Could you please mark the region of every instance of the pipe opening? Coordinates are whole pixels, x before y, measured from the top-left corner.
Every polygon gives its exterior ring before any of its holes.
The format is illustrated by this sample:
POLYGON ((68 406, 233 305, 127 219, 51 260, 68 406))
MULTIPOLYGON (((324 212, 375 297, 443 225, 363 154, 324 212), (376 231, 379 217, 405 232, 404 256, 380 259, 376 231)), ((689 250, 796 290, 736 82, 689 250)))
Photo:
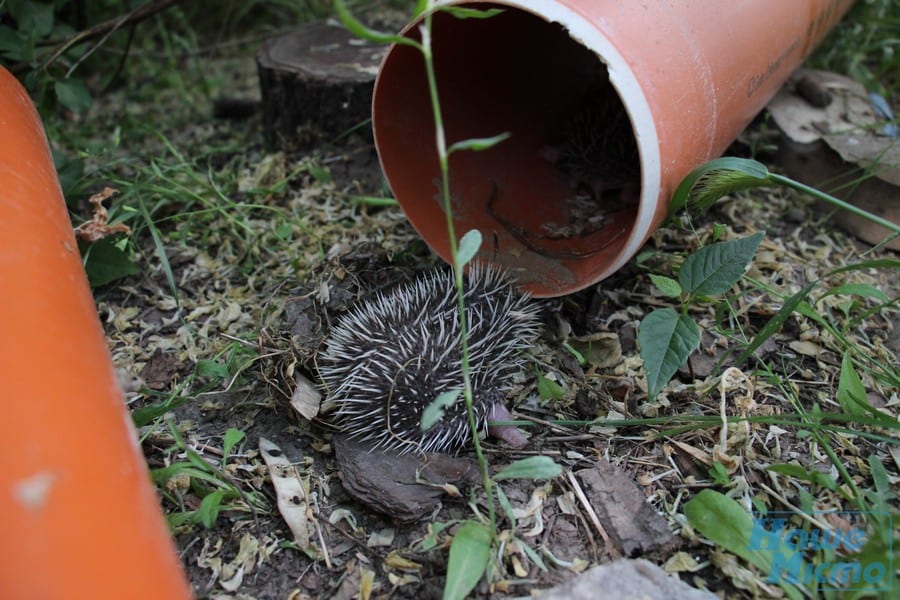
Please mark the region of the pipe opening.
MULTIPOLYGON (((507 267, 524 288, 538 296, 557 295, 601 278, 622 250, 632 232, 641 195, 640 153, 628 114, 609 77, 606 67, 596 53, 571 38, 563 26, 523 10, 493 3, 479 6, 504 8, 503 13, 487 19, 459 19, 444 13, 435 14, 432 33, 437 81, 448 146, 463 139, 509 133, 509 138, 484 152, 460 151, 450 159, 452 202, 458 237, 473 227, 480 230, 484 239, 479 258, 507 267)), ((446 224, 436 182, 440 178, 431 108, 423 60, 414 48, 396 46, 388 53, 376 83, 373 105, 373 123, 377 148, 387 180, 412 224, 437 253, 449 260, 446 224)), ((417 26, 409 27, 406 35, 418 37, 417 26)))

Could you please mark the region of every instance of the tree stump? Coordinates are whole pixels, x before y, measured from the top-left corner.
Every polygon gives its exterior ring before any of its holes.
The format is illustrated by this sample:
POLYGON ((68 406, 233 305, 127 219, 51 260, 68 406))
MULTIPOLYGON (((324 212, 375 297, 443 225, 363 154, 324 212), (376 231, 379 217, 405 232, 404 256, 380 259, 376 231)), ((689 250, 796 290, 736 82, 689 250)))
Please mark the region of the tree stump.
POLYGON ((256 56, 262 99, 264 135, 269 150, 295 150, 319 143, 332 141, 356 128, 371 138, 371 102, 375 76, 387 47, 368 43, 354 37, 342 27, 317 22, 308 24, 295 31, 267 41, 256 56))

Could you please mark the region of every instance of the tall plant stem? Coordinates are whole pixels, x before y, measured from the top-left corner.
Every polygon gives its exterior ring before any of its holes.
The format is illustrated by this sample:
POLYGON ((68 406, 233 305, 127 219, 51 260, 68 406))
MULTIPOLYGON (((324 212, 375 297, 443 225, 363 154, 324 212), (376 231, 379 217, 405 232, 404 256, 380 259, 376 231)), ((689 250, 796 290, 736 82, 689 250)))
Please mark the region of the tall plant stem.
POLYGON ((464 293, 462 266, 457 262, 458 246, 453 218, 449 172, 449 158, 434 67, 431 39, 433 13, 429 10, 425 15, 423 24, 420 28, 422 40, 421 52, 424 59, 427 79, 435 127, 436 146, 441 174, 441 195, 453 264, 460 324, 461 367, 463 378, 463 396, 486 497, 491 534, 496 537, 496 530, 493 483, 488 470, 488 465, 481 446, 475 414, 469 362, 468 335, 468 327, 464 293))

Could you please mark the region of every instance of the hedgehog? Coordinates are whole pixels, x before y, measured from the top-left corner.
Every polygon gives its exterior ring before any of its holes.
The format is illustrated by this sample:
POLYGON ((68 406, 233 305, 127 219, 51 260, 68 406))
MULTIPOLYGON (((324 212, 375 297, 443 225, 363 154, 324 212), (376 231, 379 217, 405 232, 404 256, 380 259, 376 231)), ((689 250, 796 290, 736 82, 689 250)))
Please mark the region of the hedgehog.
MULTIPOLYGON (((370 448, 398 452, 457 452, 472 440, 463 394, 458 298, 452 270, 429 273, 410 283, 397 286, 387 293, 378 293, 343 316, 332 329, 316 363, 327 395, 336 408, 334 421, 346 435, 366 443, 370 448), (421 429, 422 412, 442 393, 460 389, 457 401, 445 409, 442 419, 425 431, 421 429)), ((523 352, 538 338, 538 305, 526 294, 517 293, 506 273, 495 267, 473 263, 464 276, 464 300, 468 330, 469 363, 475 418, 479 434, 487 433, 488 422, 511 419, 504 402, 512 378, 524 368, 523 352)), ((527 438, 513 426, 492 427, 490 433, 515 447, 523 446, 527 438)))

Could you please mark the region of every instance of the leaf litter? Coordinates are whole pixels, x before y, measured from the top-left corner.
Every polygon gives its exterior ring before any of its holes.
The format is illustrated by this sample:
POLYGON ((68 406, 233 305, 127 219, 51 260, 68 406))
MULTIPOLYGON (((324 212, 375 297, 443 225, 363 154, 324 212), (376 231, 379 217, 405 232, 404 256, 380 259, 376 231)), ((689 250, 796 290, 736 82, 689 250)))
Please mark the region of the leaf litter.
MULTIPOLYGON (((174 527, 180 554, 199 596, 254 598, 357 597, 432 597, 440 594, 453 525, 471 518, 467 485, 460 496, 442 494, 425 519, 401 525, 359 503, 341 481, 334 457, 334 438, 326 420, 312 420, 307 380, 317 382, 314 357, 330 323, 359 298, 440 266, 398 210, 352 203, 351 195, 382 195, 367 182, 379 180, 370 160, 354 164, 361 152, 371 154, 371 143, 360 136, 304 154, 267 154, 260 145, 259 120, 215 122, 196 115, 173 120, 168 142, 182 153, 217 157, 207 174, 233 203, 228 213, 170 214, 159 222, 179 296, 175 299, 149 236, 135 234, 136 260, 143 272, 97 295, 114 361, 124 378, 135 381, 126 397, 132 411, 171 406, 167 414, 140 426, 141 444, 152 470, 188 460, 188 449, 241 492, 223 503, 210 527, 185 519, 174 527), (305 493, 295 510, 263 511, 252 500, 257 497, 276 507, 283 470, 304 464, 304 477, 284 477, 286 485, 305 493), (224 433, 232 427, 247 434, 223 467, 224 433), (278 465, 266 463, 265 442, 280 450, 278 465)), ((724 199, 689 229, 663 228, 653 235, 641 257, 598 286, 563 298, 545 300, 546 332, 531 353, 538 372, 553 373, 562 390, 556 398, 542 398, 532 377, 518 383, 510 402, 517 417, 533 421, 529 446, 519 453, 487 443, 488 458, 496 471, 515 458, 539 454, 553 457, 570 475, 550 482, 504 481, 501 486, 517 522, 500 532, 510 549, 492 574, 493 587, 478 586, 476 593, 522 595, 557 584, 614 555, 647 554, 690 577, 692 585, 726 593, 771 594, 762 576, 728 552, 705 547, 683 517, 682 505, 700 490, 717 487, 733 497, 784 510, 809 506, 803 487, 766 467, 782 462, 836 478, 838 474, 823 452, 788 422, 729 422, 721 418, 785 416, 816 404, 835 411, 846 337, 882 365, 897 365, 897 270, 870 268, 836 275, 809 297, 810 308, 840 327, 833 331, 811 317, 794 314, 750 362, 720 376, 712 369, 681 371, 651 403, 634 338, 640 319, 655 308, 671 305, 654 287, 649 270, 675 279, 682 257, 701 242, 710 244, 715 222, 727 224, 722 239, 736 239, 764 229, 767 235, 747 276, 763 285, 743 285, 724 315, 704 304, 691 309, 703 333, 700 353, 716 361, 778 312, 787 297, 840 266, 879 256, 822 222, 810 203, 792 193, 760 190, 724 199), (670 417, 673 424, 704 415, 726 424, 671 432, 661 422, 623 426, 624 419, 670 417), (867 286, 885 293, 896 304, 860 319, 854 316, 878 303, 875 294, 824 294, 833 286, 867 286), (709 469, 717 462, 725 466, 727 481, 714 485, 709 469), (590 428, 550 423, 574 419, 600 419, 590 428), (581 365, 562 342, 588 356, 581 365)), ((857 483, 868 481, 870 454, 882 462, 891 485, 899 483, 897 448, 845 431, 831 434, 837 453, 857 483)), ((195 476, 173 477, 161 493, 170 519, 199 508, 211 489, 195 476)), ((871 402, 893 419, 900 411, 898 388, 866 369, 860 375, 871 402)), ((814 507, 848 508, 839 488, 816 487, 814 507)), ((165 145, 153 137, 128 150, 136 156, 165 156, 165 145)), ((112 94, 103 112, 111 122, 128 107, 112 94)))

